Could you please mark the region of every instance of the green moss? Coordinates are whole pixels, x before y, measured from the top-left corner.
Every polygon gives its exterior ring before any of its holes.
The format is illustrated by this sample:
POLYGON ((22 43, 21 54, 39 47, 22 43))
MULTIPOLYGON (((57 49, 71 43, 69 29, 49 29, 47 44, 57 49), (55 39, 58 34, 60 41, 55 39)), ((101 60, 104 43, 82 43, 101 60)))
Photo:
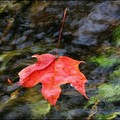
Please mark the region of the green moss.
POLYGON ((9 51, 11 52, 6 52, 1 55, 0 56, 0 62, 2 62, 2 64, 0 66, 0 71, 6 70, 5 69, 7 64, 14 56, 22 54, 18 51, 9 51))
POLYGON ((120 63, 120 57, 116 55, 112 55, 108 57, 106 55, 102 55, 97 57, 95 56, 91 57, 90 60, 92 62, 98 63, 100 66, 105 67, 110 67, 115 64, 118 63, 120 63))
POLYGON ((40 118, 40 117, 45 115, 49 112, 51 107, 49 103, 48 102, 44 100, 40 100, 40 101, 33 103, 29 105, 30 107, 31 112, 33 120, 34 119, 40 118))
POLYGON ((23 7, 21 6, 25 5, 29 3, 29 0, 24 0, 20 2, 17 2, 13 0, 9 1, 11 0, 7 1, 8 0, 4 1, 0 1, 0 13, 14 11, 18 11, 23 7))
POLYGON ((118 80, 114 80, 114 84, 112 83, 108 84, 104 83, 102 84, 98 87, 98 91, 97 95, 92 96, 89 100, 85 107, 84 106, 85 109, 89 106, 93 104, 98 100, 103 101, 105 101, 109 103, 113 102, 118 101, 120 100, 120 81, 118 80))
POLYGON ((99 94, 98 95, 100 99, 104 101, 104 100, 108 102, 112 102, 119 101, 120 99, 120 82, 118 81, 114 81, 115 84, 105 84, 105 83, 100 85, 99 88, 99 94))
POLYGON ((6 12, 10 12, 8 11, 11 10, 15 11, 20 9, 21 7, 22 6, 18 3, 15 3, 15 1, 2 1, 0 5, 0 13, 6 12))
POLYGON ((43 97, 40 93, 41 92, 37 89, 39 88, 34 88, 36 87, 29 89, 28 89, 24 96, 20 98, 22 99, 20 100, 27 102, 29 106, 31 113, 33 119, 41 118, 43 116, 47 114, 50 110, 51 106, 50 105, 43 97))
MULTIPOLYGON (((19 94, 20 90, 18 90, 12 93, 10 97, 5 101, 1 103, 0 104, 0 110, 4 110, 2 109, 7 108, 10 112, 13 108, 17 110, 18 110, 23 106, 25 106, 27 110, 28 107, 30 111, 29 110, 31 117, 31 119, 39 119, 43 116, 45 115, 50 111, 51 107, 49 103, 48 104, 47 100, 45 100, 40 92, 37 87, 36 85, 36 87, 27 89, 28 90, 24 91, 24 94, 20 95, 19 94)), ((20 111, 21 113, 23 112, 21 111, 20 111)))
MULTIPOLYGON (((108 106, 111 105, 113 104, 110 104, 116 102, 120 101, 120 82, 119 80, 115 80, 111 83, 112 82, 108 83, 105 83, 101 84, 98 88, 97 94, 91 97, 85 106, 84 109, 88 109, 88 107, 92 105, 91 111, 93 108, 94 105, 95 107, 96 103, 100 102, 98 103, 104 103, 108 104, 108 106)), ((120 115, 120 112, 118 112, 117 106, 113 106, 109 111, 110 112, 106 112, 106 108, 107 106, 103 106, 105 107, 102 106, 101 111, 103 112, 98 111, 100 112, 95 114, 91 117, 94 117, 95 119, 102 120, 102 119, 107 120, 111 120, 117 117, 117 115, 120 115)), ((97 107, 99 106, 96 106, 96 111, 97 109, 97 107)), ((99 108, 100 110, 100 105, 99 108)))
POLYGON ((111 73, 109 77, 111 80, 115 79, 119 79, 120 81, 120 65, 117 70, 114 70, 112 74, 111 73))
POLYGON ((97 100, 104 101, 108 102, 109 103, 117 101, 120 101, 120 80, 114 80, 113 82, 106 84, 108 83, 105 83, 101 84, 98 88, 97 95, 92 96, 89 100, 85 107, 86 108, 91 105, 95 103, 97 100))
POLYGON ((113 32, 113 39, 115 42, 116 46, 120 46, 120 26, 117 26, 113 32))
POLYGON ((118 114, 119 116, 120 114, 120 112, 114 112, 110 114, 98 114, 94 117, 97 119, 102 120, 112 120, 116 118, 118 114))

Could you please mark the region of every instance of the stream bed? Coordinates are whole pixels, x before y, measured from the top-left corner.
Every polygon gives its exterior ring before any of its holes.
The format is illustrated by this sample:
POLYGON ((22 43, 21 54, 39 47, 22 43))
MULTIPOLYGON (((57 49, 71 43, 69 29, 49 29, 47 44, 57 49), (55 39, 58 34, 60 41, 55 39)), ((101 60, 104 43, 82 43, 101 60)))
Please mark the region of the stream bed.
POLYGON ((99 0, 82 1, 84 0, 74 1, 44 1, 30 0, 18 1, 20 0, 12 1, 9 0, 7 1, 0 2, 0 117, 2 120, 11 119, 52 119, 95 120, 119 120, 120 118, 120 0, 107 1, 99 0), (19 79, 18 73, 24 68, 34 63, 37 59, 31 58, 32 55, 37 54, 49 53, 54 54, 56 53, 56 50, 63 13, 65 8, 68 8, 67 15, 64 24, 63 31, 58 51, 58 54, 70 57, 77 60, 85 61, 85 64, 80 64, 80 69, 85 75, 88 81, 85 85, 87 95, 90 99, 87 99, 82 95, 75 90, 70 84, 61 85, 62 92, 57 102, 56 106, 52 106, 45 100, 41 94, 41 88, 42 84, 39 84, 32 88, 15 88, 15 84, 10 85, 7 80, 9 78, 13 83, 17 83, 19 79))

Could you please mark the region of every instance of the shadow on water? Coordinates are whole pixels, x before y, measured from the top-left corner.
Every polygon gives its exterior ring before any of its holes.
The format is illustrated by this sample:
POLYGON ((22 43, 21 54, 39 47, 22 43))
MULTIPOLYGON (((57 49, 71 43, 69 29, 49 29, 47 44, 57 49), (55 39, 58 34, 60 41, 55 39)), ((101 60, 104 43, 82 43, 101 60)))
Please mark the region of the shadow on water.
POLYGON ((104 1, 100 0, 96 1, 67 1, 29 1, 4 1, 0 3, 0 72, 0 114, 1 118, 6 119, 19 119, 17 118, 26 119, 82 119, 90 120, 103 119, 120 119, 120 50, 120 2, 116 0, 117 1, 104 1), (55 54, 56 46, 58 40, 60 25, 63 13, 63 12, 66 7, 69 9, 67 15, 64 26, 63 31, 62 37, 59 49, 59 55, 65 55, 75 59, 84 61, 87 63, 80 66, 81 71, 87 76, 88 82, 86 85, 86 89, 87 95, 91 98, 87 100, 72 87, 68 84, 61 86, 62 90, 62 93, 55 107, 51 107, 48 102, 44 100, 40 92, 41 84, 29 89, 23 88, 19 88, 15 91, 14 85, 10 86, 6 79, 11 78, 13 82, 17 82, 19 79, 18 72, 25 67, 35 62, 37 60, 31 59, 31 56, 36 53, 40 54, 45 53, 50 53, 55 54))

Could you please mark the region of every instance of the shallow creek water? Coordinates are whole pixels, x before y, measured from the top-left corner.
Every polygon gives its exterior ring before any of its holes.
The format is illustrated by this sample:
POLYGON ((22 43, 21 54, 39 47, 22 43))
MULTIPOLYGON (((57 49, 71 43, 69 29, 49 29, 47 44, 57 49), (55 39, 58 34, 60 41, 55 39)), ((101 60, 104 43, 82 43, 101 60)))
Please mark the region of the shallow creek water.
POLYGON ((0 118, 5 119, 69 119, 92 120, 114 119, 119 120, 120 118, 120 0, 108 1, 104 1, 100 0, 96 1, 92 0, 84 2, 83 0, 79 1, 30 1, 26 1, 21 2, 5 1, 0 3, 0 118), (38 53, 36 54, 48 53, 55 54, 63 12, 66 7, 68 8, 66 19, 64 24, 62 36, 59 48, 59 55, 65 55, 77 60, 85 61, 86 64, 80 64, 80 69, 85 75, 88 81, 86 84, 86 92, 90 99, 89 100, 85 99, 82 95, 77 92, 73 87, 68 84, 61 86, 62 92, 56 106, 50 106, 48 102, 43 98, 40 92, 41 84, 37 85, 33 88, 18 88, 15 92, 15 85, 10 85, 7 81, 8 78, 10 78, 14 84, 19 80, 18 72, 27 66, 33 64, 36 60, 31 58, 32 55, 38 53))

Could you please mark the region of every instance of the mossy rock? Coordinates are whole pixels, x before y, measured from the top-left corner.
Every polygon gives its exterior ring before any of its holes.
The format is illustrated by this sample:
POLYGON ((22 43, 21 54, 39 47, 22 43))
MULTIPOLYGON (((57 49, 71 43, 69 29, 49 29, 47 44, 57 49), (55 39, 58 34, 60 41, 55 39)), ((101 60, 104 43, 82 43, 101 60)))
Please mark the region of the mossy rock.
POLYGON ((120 25, 118 26, 117 26, 113 32, 113 40, 115 41, 115 45, 118 46, 120 46, 120 25))

